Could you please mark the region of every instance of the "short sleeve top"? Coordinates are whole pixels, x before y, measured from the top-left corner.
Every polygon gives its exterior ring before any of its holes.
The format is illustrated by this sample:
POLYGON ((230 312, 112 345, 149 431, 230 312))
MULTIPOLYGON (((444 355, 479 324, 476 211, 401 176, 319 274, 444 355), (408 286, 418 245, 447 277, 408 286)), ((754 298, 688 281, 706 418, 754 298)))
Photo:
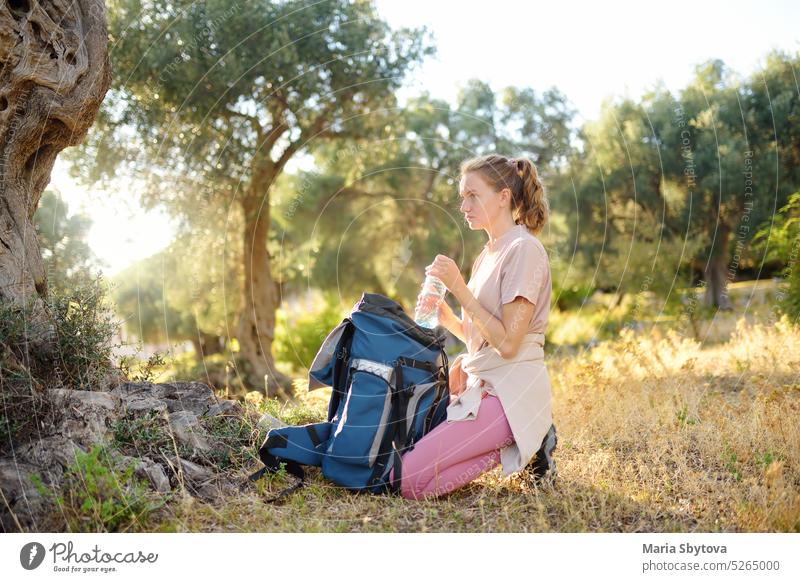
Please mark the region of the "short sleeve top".
MULTIPOLYGON (((541 241, 529 231, 525 225, 516 224, 492 243, 488 241, 474 263, 470 279, 467 286, 480 303, 498 319, 502 319, 502 305, 512 302, 518 295, 524 297, 534 304, 534 312, 526 333, 545 332, 550 309, 552 286, 548 255, 541 241)), ((473 354, 482 346, 483 339, 462 306, 463 327, 468 353, 473 354)))

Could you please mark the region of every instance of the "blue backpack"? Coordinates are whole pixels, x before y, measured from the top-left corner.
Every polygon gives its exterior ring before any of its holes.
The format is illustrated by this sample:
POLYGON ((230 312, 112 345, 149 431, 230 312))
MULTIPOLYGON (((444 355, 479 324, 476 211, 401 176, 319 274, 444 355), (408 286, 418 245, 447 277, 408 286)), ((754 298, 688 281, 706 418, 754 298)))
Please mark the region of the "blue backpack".
POLYGON ((268 502, 275 501, 303 485, 304 476, 303 465, 318 466, 327 479, 350 490, 377 494, 398 492, 402 473, 401 458, 421 438, 446 419, 446 410, 449 403, 449 367, 445 348, 445 332, 442 328, 427 329, 414 322, 396 302, 380 294, 364 293, 351 312, 325 339, 309 369, 309 390, 327 386, 332 386, 326 422, 270 429, 259 451, 259 457, 265 466, 249 477, 245 484, 258 480, 267 472, 277 472, 283 463, 286 471, 298 478, 297 483, 281 492, 268 502), (395 470, 390 483, 389 473, 393 466, 395 470))

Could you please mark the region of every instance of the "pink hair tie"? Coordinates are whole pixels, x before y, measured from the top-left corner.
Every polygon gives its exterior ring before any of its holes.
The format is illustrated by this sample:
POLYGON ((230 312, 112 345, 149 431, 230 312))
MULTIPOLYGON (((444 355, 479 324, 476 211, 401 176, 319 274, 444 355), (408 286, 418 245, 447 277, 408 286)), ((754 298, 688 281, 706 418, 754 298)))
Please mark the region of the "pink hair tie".
POLYGON ((518 176, 521 178, 523 177, 523 171, 519 169, 518 164, 518 160, 515 158, 510 158, 508 161, 514 168, 518 176))

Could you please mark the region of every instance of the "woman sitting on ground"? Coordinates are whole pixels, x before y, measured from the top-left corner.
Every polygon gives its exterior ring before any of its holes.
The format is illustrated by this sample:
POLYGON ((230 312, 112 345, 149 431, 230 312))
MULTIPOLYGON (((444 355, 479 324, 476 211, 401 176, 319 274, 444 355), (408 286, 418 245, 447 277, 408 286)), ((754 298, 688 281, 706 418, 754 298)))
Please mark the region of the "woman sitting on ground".
POLYGON ((537 236, 548 220, 548 203, 534 164, 526 158, 509 159, 493 153, 463 162, 459 187, 462 200, 460 208, 471 230, 484 229, 489 239, 473 264, 470 281, 466 284, 454 260, 439 254, 425 272, 439 278, 462 306, 459 319, 443 299, 439 304, 439 322, 467 345, 467 353, 457 356, 450 369, 451 402, 447 410, 447 419, 416 443, 413 449, 403 455, 399 479, 402 497, 416 499, 441 495, 462 487, 501 462, 505 476, 526 469, 537 479, 554 472, 552 453, 556 444, 555 428, 552 424, 550 380, 543 359, 544 334, 548 318, 551 296, 551 276, 547 253, 537 236))

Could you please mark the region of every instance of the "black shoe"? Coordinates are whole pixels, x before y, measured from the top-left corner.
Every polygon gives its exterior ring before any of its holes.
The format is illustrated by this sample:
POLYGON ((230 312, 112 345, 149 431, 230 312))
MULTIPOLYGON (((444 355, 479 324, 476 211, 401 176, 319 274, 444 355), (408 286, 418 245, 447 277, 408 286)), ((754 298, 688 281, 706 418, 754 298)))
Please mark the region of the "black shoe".
POLYGON ((556 464, 553 458, 553 453, 557 444, 557 437, 555 425, 553 424, 543 439, 542 444, 529 468, 534 481, 540 481, 544 479, 551 479, 555 477, 556 471, 556 464))

